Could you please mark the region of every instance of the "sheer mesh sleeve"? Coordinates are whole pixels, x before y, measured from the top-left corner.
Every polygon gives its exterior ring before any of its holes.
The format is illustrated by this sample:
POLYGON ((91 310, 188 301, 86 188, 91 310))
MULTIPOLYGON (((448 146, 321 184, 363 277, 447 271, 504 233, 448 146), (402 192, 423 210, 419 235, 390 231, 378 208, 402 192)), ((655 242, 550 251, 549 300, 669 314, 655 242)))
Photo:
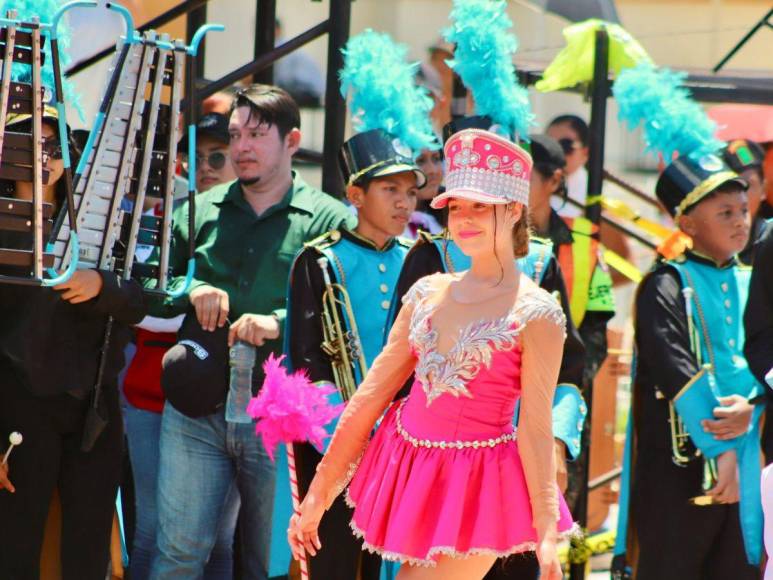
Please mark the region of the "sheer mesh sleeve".
POLYGON ((518 428, 519 451, 523 465, 533 513, 533 524, 541 539, 547 532, 555 532, 559 514, 558 490, 556 480, 553 447, 552 418, 552 404, 562 356, 562 345, 565 338, 565 318, 555 302, 551 306, 538 298, 529 310, 529 314, 523 322, 525 326, 520 335, 523 349, 521 378, 522 386, 520 422, 518 428))
POLYGON ((310 487, 310 492, 323 501, 327 510, 348 483, 367 444, 372 428, 414 369, 416 360, 410 347, 408 337, 414 302, 418 299, 415 288, 421 281, 404 298, 404 305, 395 321, 384 349, 374 362, 366 377, 348 403, 342 415, 327 452, 318 466, 316 475, 310 487))

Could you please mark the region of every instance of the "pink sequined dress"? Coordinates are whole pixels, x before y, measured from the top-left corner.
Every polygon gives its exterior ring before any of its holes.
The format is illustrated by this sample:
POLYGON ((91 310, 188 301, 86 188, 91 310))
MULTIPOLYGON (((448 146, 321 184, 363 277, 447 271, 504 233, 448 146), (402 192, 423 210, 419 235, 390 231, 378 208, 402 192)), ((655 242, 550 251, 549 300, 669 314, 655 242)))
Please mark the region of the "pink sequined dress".
POLYGON ((556 522, 559 532, 569 532, 574 524, 555 483, 551 421, 552 397, 561 356, 565 318, 554 298, 522 277, 518 299, 497 299, 478 307, 454 302, 449 287, 456 276, 438 273, 419 280, 407 294, 387 345, 346 409, 312 486, 328 505, 348 485, 346 500, 355 509, 351 526, 355 534, 363 538, 365 547, 386 559, 431 566, 440 555, 490 554, 500 556, 535 549, 539 523, 556 522), (408 397, 390 406, 371 441, 367 441, 372 427, 390 404, 395 393, 414 370, 416 379, 408 397), (511 424, 517 399, 522 399, 518 433, 511 424))

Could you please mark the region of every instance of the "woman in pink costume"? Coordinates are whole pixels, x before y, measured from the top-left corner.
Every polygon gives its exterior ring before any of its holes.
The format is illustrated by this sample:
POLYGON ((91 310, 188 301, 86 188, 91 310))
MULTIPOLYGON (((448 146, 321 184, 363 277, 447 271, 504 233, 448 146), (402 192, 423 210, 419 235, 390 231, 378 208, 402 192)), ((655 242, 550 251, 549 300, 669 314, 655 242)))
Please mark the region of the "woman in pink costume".
POLYGON ((450 235, 472 262, 470 270, 459 274, 437 274, 420 279, 407 294, 387 344, 345 410, 298 515, 292 517, 287 536, 296 557, 305 549, 312 555, 322 548, 316 531, 325 510, 343 489, 353 510, 352 532, 363 538, 365 548, 402 563, 397 579, 471 580, 482 578, 499 556, 536 549, 543 580, 562 578, 555 545, 574 525, 557 487, 552 447, 551 406, 561 358, 565 319, 557 301, 517 270, 514 259, 527 251, 528 233, 525 216, 532 159, 523 149, 493 133, 469 128, 452 136, 445 145, 448 191, 432 200, 433 208, 448 205, 450 235), (371 430, 412 372, 416 377, 409 397, 391 405, 370 442, 371 430), (514 407, 521 399, 518 433, 513 427, 514 407))

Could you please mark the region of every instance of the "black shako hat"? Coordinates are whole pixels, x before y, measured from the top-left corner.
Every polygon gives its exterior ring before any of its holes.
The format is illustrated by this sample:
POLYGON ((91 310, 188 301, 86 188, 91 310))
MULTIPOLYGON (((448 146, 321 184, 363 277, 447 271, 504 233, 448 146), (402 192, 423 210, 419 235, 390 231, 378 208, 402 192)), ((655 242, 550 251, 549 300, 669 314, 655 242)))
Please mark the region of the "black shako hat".
POLYGON ((223 406, 227 395, 229 371, 228 324, 211 332, 204 330, 199 323, 195 314, 191 312, 186 315, 178 335, 178 341, 163 357, 162 364, 161 385, 166 398, 174 408, 188 417, 197 418, 212 414, 223 406))
POLYGON ((747 182, 743 179, 716 155, 706 155, 696 159, 684 155, 679 157, 666 167, 656 185, 656 195, 665 207, 672 217, 679 217, 686 211, 721 186, 729 182, 737 183, 740 188, 744 190, 748 188, 747 182))
POLYGON ((414 162, 414 152, 398 140, 379 128, 356 134, 344 143, 340 151, 339 160, 346 183, 350 185, 366 180, 404 172, 411 171, 416 175, 416 186, 420 188, 425 185, 427 180, 425 175, 414 162))

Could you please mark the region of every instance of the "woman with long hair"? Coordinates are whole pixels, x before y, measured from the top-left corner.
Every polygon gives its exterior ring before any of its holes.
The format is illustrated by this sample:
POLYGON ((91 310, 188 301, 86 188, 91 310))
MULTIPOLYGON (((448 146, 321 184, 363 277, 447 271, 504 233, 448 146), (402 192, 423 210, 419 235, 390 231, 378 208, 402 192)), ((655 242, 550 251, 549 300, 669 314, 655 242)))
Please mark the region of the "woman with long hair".
POLYGON ((353 508, 352 531, 363 538, 365 548, 400 563, 399 580, 482 578, 498 557, 536 549, 543 580, 554 580, 562 577, 555 544, 574 526, 556 484, 551 421, 551 407, 561 359, 565 318, 557 301, 519 271, 514 259, 528 250, 527 208, 531 160, 529 154, 506 139, 486 131, 471 129, 454 134, 445 145, 448 190, 433 200, 434 208, 448 206, 450 236, 471 259, 470 270, 456 274, 436 274, 420 279, 407 294, 385 348, 348 404, 299 512, 291 521, 287 537, 297 558, 306 550, 313 556, 322 548, 317 531, 325 511, 348 484, 346 499, 353 508), (383 418, 372 440, 368 442, 371 431, 411 372, 416 377, 409 396, 395 403, 383 418), (517 400, 521 402, 518 432, 511 426, 517 400))

